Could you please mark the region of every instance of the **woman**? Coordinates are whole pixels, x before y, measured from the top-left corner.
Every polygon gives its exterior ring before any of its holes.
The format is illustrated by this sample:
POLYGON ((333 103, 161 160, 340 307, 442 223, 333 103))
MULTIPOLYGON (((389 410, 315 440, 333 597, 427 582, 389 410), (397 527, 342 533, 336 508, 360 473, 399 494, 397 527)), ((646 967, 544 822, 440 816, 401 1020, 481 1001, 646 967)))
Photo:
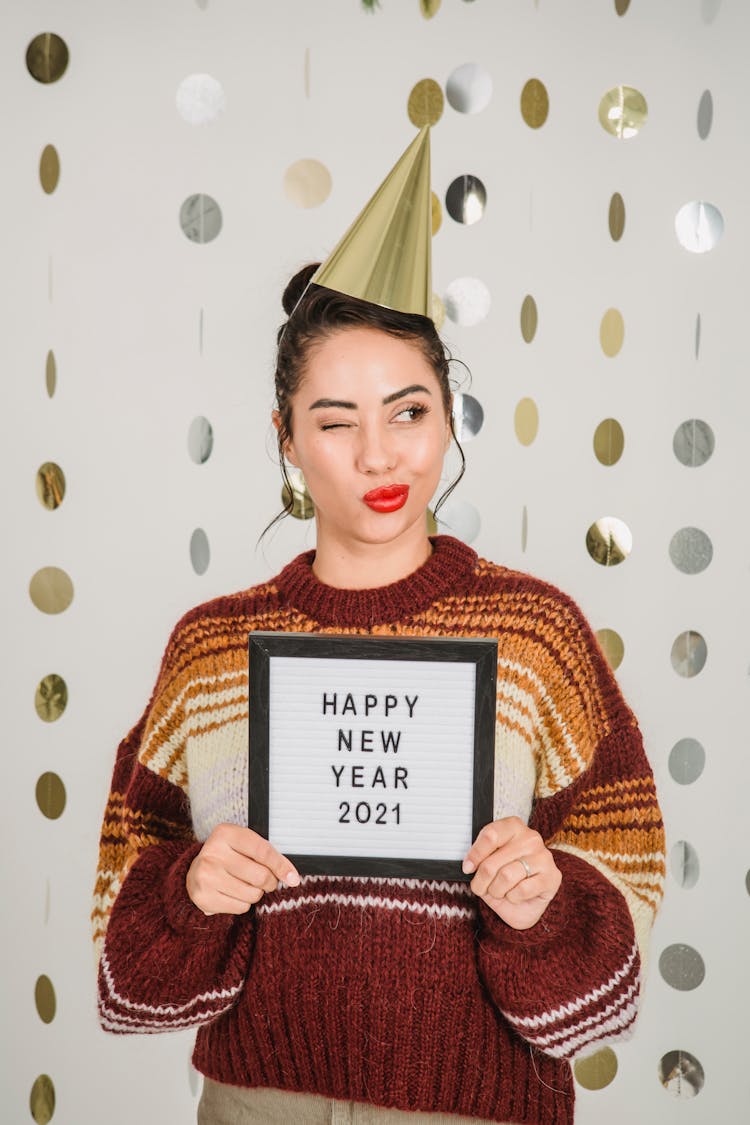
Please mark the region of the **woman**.
POLYGON ((198 1120, 205 1125, 253 1122, 484 1121, 565 1125, 574 1119, 570 1058, 631 1030, 637 1009, 643 951, 663 884, 663 833, 652 780, 637 725, 586 622, 570 599, 545 583, 478 558, 469 547, 446 535, 428 538, 426 516, 452 435, 447 355, 430 319, 394 312, 308 283, 315 266, 294 277, 283 298, 289 319, 280 333, 274 418, 282 456, 302 471, 316 509, 317 547, 293 560, 271 581, 189 611, 172 633, 150 704, 119 749, 103 833, 95 919, 100 945, 99 1001, 102 1026, 114 1032, 199 1027, 193 1062, 206 1078, 198 1120), (258 629, 303 632, 498 637, 495 820, 480 832, 463 864, 471 883, 300 876, 288 859, 247 827, 247 633, 258 629))

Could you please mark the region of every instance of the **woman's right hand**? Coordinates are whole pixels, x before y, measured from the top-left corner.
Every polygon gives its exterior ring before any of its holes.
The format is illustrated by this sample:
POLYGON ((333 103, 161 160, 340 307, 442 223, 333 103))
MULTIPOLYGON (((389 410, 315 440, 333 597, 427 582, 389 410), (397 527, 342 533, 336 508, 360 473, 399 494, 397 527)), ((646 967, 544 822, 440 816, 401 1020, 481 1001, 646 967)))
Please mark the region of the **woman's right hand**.
POLYGON ((264 893, 277 890, 280 881, 290 886, 299 886, 300 876, 289 860, 281 854, 263 837, 247 827, 230 824, 220 824, 214 829, 193 861, 187 873, 186 884, 188 894, 193 903, 208 916, 219 913, 244 914, 263 897, 264 893))

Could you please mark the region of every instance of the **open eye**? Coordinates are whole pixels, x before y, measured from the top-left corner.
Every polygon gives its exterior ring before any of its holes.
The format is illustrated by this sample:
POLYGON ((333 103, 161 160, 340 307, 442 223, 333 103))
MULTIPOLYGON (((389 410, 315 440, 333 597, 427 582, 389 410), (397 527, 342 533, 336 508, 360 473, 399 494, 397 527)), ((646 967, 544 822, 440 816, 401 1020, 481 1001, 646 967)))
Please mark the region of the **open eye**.
POLYGON ((410 422, 416 422, 426 414, 429 409, 425 404, 415 403, 401 409, 395 416, 395 420, 410 422))

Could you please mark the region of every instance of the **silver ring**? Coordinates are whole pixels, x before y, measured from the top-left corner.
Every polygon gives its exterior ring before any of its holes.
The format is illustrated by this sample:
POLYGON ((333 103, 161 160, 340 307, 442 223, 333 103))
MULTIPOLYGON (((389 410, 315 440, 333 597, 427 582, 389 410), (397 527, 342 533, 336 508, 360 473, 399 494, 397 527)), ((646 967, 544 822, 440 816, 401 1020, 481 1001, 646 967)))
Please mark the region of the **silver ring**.
POLYGON ((525 878, 529 878, 532 877, 533 873, 527 861, 524 857, 518 857, 518 860, 522 865, 526 873, 525 878))

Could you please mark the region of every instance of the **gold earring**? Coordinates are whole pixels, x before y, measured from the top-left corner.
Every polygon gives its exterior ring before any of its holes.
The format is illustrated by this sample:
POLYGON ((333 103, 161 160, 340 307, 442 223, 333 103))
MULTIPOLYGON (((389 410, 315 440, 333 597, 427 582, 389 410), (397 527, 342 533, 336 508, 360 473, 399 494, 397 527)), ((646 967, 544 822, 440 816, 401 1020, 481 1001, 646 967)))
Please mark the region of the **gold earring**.
POLYGON ((314 507, 312 499, 307 489, 303 474, 296 467, 292 466, 292 472, 286 471, 289 484, 285 482, 282 488, 281 498, 283 506, 290 509, 290 514, 297 519, 306 520, 314 517, 314 507))

